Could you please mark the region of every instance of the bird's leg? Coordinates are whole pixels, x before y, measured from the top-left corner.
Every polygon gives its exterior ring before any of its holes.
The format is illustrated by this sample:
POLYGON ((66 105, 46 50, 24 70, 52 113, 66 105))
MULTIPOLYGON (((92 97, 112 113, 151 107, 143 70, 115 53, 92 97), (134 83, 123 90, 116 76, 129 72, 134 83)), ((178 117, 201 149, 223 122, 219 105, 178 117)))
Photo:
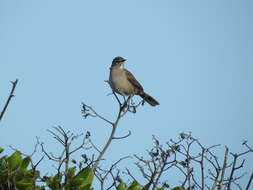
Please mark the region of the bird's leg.
POLYGON ((128 103, 128 99, 126 100, 125 96, 123 96, 124 102, 123 106, 122 104, 122 108, 123 110, 126 106, 127 108, 128 103))
POLYGON ((125 108, 126 107, 128 111, 130 109, 131 105, 131 103, 130 102, 133 95, 129 95, 127 99, 126 100, 125 96, 123 96, 124 98, 124 103, 122 107, 125 108))
POLYGON ((115 92, 113 92, 114 95, 118 102, 121 108, 122 104, 119 99, 115 92))
POLYGON ((128 111, 133 112, 131 113, 136 113, 136 107, 137 107, 134 103, 132 99, 132 97, 135 95, 130 95, 128 99, 129 103, 128 104, 128 111))
POLYGON ((130 101, 133 96, 134 95, 130 95, 127 99, 127 101, 126 102, 130 104, 130 101))

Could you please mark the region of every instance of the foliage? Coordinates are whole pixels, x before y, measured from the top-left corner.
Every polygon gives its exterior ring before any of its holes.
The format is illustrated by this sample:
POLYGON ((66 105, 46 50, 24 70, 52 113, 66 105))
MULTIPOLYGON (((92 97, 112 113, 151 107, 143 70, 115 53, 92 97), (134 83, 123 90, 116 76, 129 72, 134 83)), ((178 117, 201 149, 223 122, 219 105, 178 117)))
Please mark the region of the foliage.
MULTIPOLYGON (((40 171, 36 168, 44 157, 35 165, 32 161, 31 156, 25 156, 19 151, 13 148, 15 152, 9 156, 5 155, 0 157, 0 190, 42 190, 46 189, 55 190, 93 190, 92 185, 95 178, 102 184, 100 189, 133 190, 164 190, 168 189, 173 190, 203 190, 208 189, 213 186, 213 190, 226 189, 233 186, 233 189, 240 184, 239 180, 245 175, 240 175, 234 176, 239 169, 243 167, 245 160, 240 163, 239 158, 253 151, 245 141, 243 145, 247 148, 246 151, 237 154, 229 153, 233 157, 229 158, 228 147, 225 148, 224 158, 219 160, 211 150, 220 146, 217 145, 205 147, 196 139, 189 134, 181 133, 178 141, 171 140, 165 144, 161 144, 157 138, 153 137, 154 146, 148 152, 148 157, 134 155, 137 161, 136 165, 142 175, 135 177, 127 167, 123 177, 120 173, 117 167, 121 160, 129 157, 122 158, 115 163, 108 169, 99 166, 94 170, 92 166, 97 162, 86 155, 82 155, 80 161, 74 160, 70 156, 76 151, 69 149, 69 145, 78 137, 82 135, 75 135, 65 131, 60 127, 55 127, 54 129, 63 136, 61 136, 53 131, 49 130, 52 135, 63 145, 63 153, 68 152, 68 155, 58 157, 54 155, 49 155, 45 150, 44 144, 38 141, 36 146, 40 145, 43 153, 52 161, 59 164, 59 166, 54 174, 50 176, 41 176, 40 171), (177 175, 182 175, 182 181, 179 186, 172 188, 173 186, 169 185, 167 181, 162 181, 160 176, 165 176, 173 167, 178 170, 177 175), (141 176, 148 182, 142 186, 137 179, 141 176), (196 172, 198 168, 202 169, 200 175, 196 172), (197 145, 200 147, 200 151, 196 152, 197 145), (194 164, 200 164, 199 168, 194 164), (208 170, 208 174, 203 173, 208 170)), ((80 146, 73 150, 77 150, 87 149, 86 144, 86 140, 91 143, 90 135, 86 134, 80 146)), ((249 190, 253 176, 252 174, 245 189, 249 190)), ((4 150, 0 148, 1 154, 4 150)))
POLYGON ((3 190, 42 190, 46 187, 52 190, 92 190, 91 186, 93 179, 93 171, 89 168, 84 168, 77 173, 76 172, 76 167, 68 168, 67 172, 68 176, 68 180, 63 183, 63 177, 62 173, 49 177, 44 176, 41 180, 46 184, 41 186, 36 185, 40 177, 40 172, 32 169, 28 169, 31 160, 29 156, 24 158, 22 158, 21 152, 17 151, 9 156, 5 155, 0 158, 0 189, 3 190))
MULTIPOLYGON (((34 185, 39 176, 39 171, 28 169, 28 166, 30 162, 30 157, 28 157, 22 158, 21 153, 22 152, 17 151, 12 154, 12 155, 8 156, 6 155, 1 157, 0 160, 0 189, 7 190, 11 189, 12 190, 18 189, 21 190, 30 190, 34 189, 35 185, 34 185)), ((40 189, 44 187, 38 187, 35 189, 40 189)))
MULTIPOLYGON (((69 167, 70 164, 64 166, 68 167, 62 170, 58 168, 56 173, 51 176, 41 176, 40 171, 36 169, 39 164, 44 157, 41 158, 38 163, 34 164, 31 159, 31 156, 25 156, 19 151, 11 147, 15 152, 9 156, 5 155, 0 157, 0 190, 43 190, 47 189, 54 190, 93 190, 92 185, 94 178, 94 172, 91 166, 95 162, 88 159, 83 156, 86 160, 86 162, 77 162, 73 160, 71 161, 77 166, 69 167), (82 168, 82 164, 86 163, 86 167, 82 168)), ((135 179, 129 184, 122 182, 117 182, 117 186, 115 183, 115 190, 148 190, 146 186, 142 186, 135 179)), ((67 143, 69 139, 74 140, 76 136, 73 135, 66 132, 60 127, 58 126, 57 131, 62 133, 64 135, 67 143)), ((39 143, 40 144, 43 152, 47 155, 48 153, 45 151, 43 143, 38 141, 35 147, 36 150, 39 143)), ((62 166, 67 160, 63 156, 59 160, 59 166, 62 166)), ((57 134, 52 131, 49 132, 55 137, 61 138, 57 134)), ((165 190, 165 187, 158 187, 154 190, 165 190)), ((48 158, 57 161, 55 155, 51 158, 48 154, 48 158)), ((181 190, 181 187, 177 187, 172 190, 181 190)), ((0 154, 4 151, 1 147, 0 149, 0 154)), ((88 138, 87 133, 84 138, 84 139, 88 138)), ((83 141, 82 148, 85 141, 83 141)), ((98 174, 96 169, 96 176, 98 174)), ((68 154, 68 160, 70 158, 68 154)), ((66 152, 66 149, 63 150, 66 152)))
POLYGON ((58 172, 55 176, 49 177, 45 177, 44 175, 44 180, 47 186, 52 190, 63 190, 61 189, 68 190, 92 190, 91 186, 93 179, 93 175, 94 177, 92 170, 89 168, 85 168, 75 174, 75 172, 76 168, 74 167, 67 169, 68 180, 65 180, 65 182, 63 182, 63 177, 64 175, 62 173, 58 174, 58 172))
MULTIPOLYGON (((111 133, 101 151, 92 140, 90 132, 83 134, 74 134, 69 131, 64 130, 61 126, 53 127, 53 130, 47 130, 62 147, 62 152, 58 155, 47 151, 43 142, 40 142, 38 138, 33 153, 29 155, 24 154, 20 151, 12 147, 14 153, 9 156, 8 155, 0 156, 0 190, 86 190, 93 190, 94 178, 100 185, 100 190, 109 190, 111 189, 122 190, 220 190, 243 189, 239 181, 246 175, 238 173, 245 163, 245 156, 252 153, 253 149, 248 145, 247 141, 243 142, 244 151, 237 153, 230 152, 225 146, 224 156, 220 159, 213 150, 221 145, 215 145, 207 147, 202 144, 198 139, 194 138, 191 134, 181 133, 175 141, 171 139, 167 142, 163 144, 153 135, 154 146, 148 151, 148 156, 144 156, 133 155, 136 160, 135 164, 141 175, 134 174, 128 167, 125 172, 118 169, 119 162, 130 157, 126 156, 114 163, 108 168, 103 168, 100 163, 109 146, 113 140, 121 140, 126 138, 131 135, 131 130, 127 135, 119 137, 115 136, 118 124, 121 118, 128 113, 136 113, 139 106, 144 105, 144 100, 135 105, 130 95, 122 104, 117 96, 113 91, 119 106, 117 117, 113 122, 95 111, 92 107, 82 103, 82 113, 84 118, 95 117, 102 120, 107 124, 111 125, 111 133), (41 162, 45 157, 56 165, 56 171, 51 175, 42 176, 40 171, 37 169, 41 162), (176 187, 169 183, 168 174, 176 171, 176 176, 182 176, 176 187), (36 164, 34 163, 32 157, 38 150, 39 146, 43 155, 36 164), (81 136, 83 141, 78 145, 75 143, 76 148, 72 149, 71 146, 81 136), (97 154, 90 155, 84 154, 87 149, 93 149, 97 154), (78 152, 83 152, 79 156, 79 160, 74 160, 72 155, 78 152)), ((12 88, 8 98, 0 114, 0 122, 13 96, 18 79, 12 83, 12 88)), ((249 190, 253 179, 253 173, 252 171, 248 181, 244 189, 249 190)), ((4 151, 0 146, 0 155, 4 151)))

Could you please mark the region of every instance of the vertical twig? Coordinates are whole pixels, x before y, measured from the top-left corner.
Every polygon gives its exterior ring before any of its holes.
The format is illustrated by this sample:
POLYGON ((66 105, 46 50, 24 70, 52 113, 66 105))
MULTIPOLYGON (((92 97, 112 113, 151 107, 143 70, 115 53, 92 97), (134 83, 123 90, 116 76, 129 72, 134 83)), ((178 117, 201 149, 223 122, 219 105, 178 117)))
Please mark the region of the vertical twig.
POLYGON ((13 82, 14 81, 11 81, 12 85, 12 88, 9 95, 7 100, 0 115, 0 121, 1 121, 6 110, 8 106, 10 101, 14 96, 14 91, 18 82, 18 79, 17 79, 13 82))
POLYGON ((249 190, 249 188, 253 179, 253 173, 252 173, 249 180, 245 190, 249 190))
MULTIPOLYGON (((119 111, 115 122, 111 123, 112 127, 112 130, 107 142, 102 150, 99 154, 99 155, 95 163, 92 168, 93 172, 96 169, 99 163, 109 146, 114 138, 117 126, 118 126, 118 123, 121 117, 121 114, 125 106, 125 102, 122 107, 119 101, 118 104, 119 102, 119 111)), ((114 92, 115 97, 117 97, 115 93, 114 92)), ((118 101, 118 98, 117 99, 118 101)))
POLYGON ((238 155, 236 154, 232 154, 233 156, 233 163, 230 175, 228 183, 228 185, 227 189, 230 190, 231 188, 231 184, 233 180, 233 175, 236 168, 236 166, 238 155))
POLYGON ((229 151, 228 147, 225 147, 224 159, 223 166, 221 169, 221 177, 219 183, 218 181, 218 186, 217 190, 221 190, 222 184, 224 180, 225 171, 227 167, 227 161, 228 151, 229 151))
POLYGON ((88 116, 97 117, 104 121, 112 126, 112 129, 109 137, 107 141, 102 150, 103 151, 99 151, 99 153, 98 157, 92 167, 93 172, 96 170, 105 153, 110 145, 113 139, 121 139, 126 138, 132 133, 130 132, 129 131, 128 135, 120 137, 115 137, 115 133, 120 119, 128 112, 132 112, 135 113, 136 111, 136 109, 140 104, 135 105, 130 102, 132 96, 129 96, 127 100, 124 97, 124 100, 123 105, 120 101, 115 92, 113 92, 113 94, 115 97, 119 105, 119 111, 116 118, 114 122, 107 119, 101 115, 96 112, 92 107, 82 103, 82 111, 84 118, 87 118, 88 116))
POLYGON ((204 160, 205 148, 202 147, 201 158, 200 162, 201 170, 201 190, 204 190, 205 179, 204 170, 204 160))

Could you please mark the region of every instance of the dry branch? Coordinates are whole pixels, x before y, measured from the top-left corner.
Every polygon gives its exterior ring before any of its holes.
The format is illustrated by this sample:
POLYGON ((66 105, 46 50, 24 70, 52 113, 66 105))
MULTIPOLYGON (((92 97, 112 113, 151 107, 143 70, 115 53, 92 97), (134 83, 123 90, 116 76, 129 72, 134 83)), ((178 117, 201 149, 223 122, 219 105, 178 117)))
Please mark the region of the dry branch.
POLYGON ((11 80, 12 86, 12 87, 6 102, 3 108, 3 109, 0 114, 0 121, 1 121, 8 106, 11 100, 14 96, 14 92, 17 84, 18 83, 18 79, 17 78, 14 82, 12 81, 11 80))

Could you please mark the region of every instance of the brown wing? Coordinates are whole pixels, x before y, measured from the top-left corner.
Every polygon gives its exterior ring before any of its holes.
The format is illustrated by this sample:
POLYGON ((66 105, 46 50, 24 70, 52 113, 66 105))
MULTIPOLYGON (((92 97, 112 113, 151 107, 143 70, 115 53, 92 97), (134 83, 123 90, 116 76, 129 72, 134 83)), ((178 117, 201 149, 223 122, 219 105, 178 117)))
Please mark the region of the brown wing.
POLYGON ((132 73, 125 69, 127 77, 130 83, 134 85, 136 88, 142 91, 143 91, 143 87, 141 85, 132 74, 132 73))

